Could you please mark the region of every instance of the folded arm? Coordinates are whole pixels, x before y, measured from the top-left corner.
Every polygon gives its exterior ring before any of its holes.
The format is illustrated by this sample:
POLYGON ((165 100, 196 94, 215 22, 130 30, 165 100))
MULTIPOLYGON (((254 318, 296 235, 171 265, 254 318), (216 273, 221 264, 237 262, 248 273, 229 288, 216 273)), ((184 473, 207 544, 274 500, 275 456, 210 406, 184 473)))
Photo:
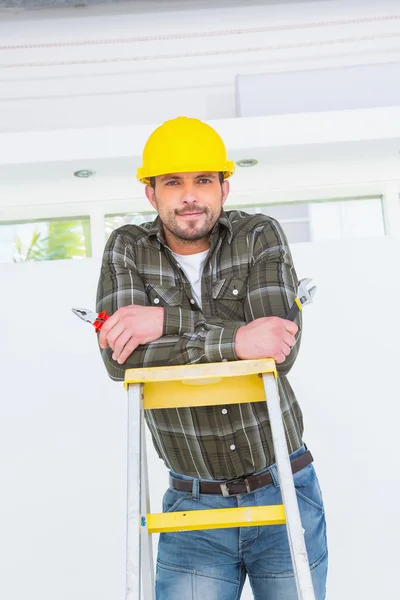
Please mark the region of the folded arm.
POLYGON ((252 263, 248 281, 248 291, 245 301, 245 320, 241 322, 224 321, 218 318, 206 319, 201 312, 174 306, 158 307, 151 306, 127 240, 119 233, 112 234, 105 248, 97 294, 97 310, 113 315, 103 328, 103 332, 99 337, 102 357, 110 377, 122 381, 127 368, 201 363, 244 358, 274 358, 278 363, 278 372, 285 375, 291 368, 298 354, 301 331, 296 327, 301 324, 301 314, 297 318, 295 327, 284 319, 295 298, 298 281, 285 235, 276 220, 267 219, 253 232, 252 263), (119 332, 119 344, 127 335, 125 355, 114 351, 114 344, 109 345, 107 340, 108 328, 119 332), (294 341, 296 335, 296 343, 291 350, 294 341), (136 319, 131 318, 136 312, 136 319))
MULTIPOLYGON (((181 309, 169 312, 170 306, 164 309, 150 306, 143 282, 138 271, 128 244, 121 234, 113 234, 108 241, 104 252, 97 294, 96 308, 98 312, 105 310, 112 316, 105 324, 99 336, 102 357, 110 377, 117 380, 123 380, 126 369, 130 368, 215 362, 225 360, 237 360, 234 347, 236 333, 242 322, 223 322, 217 319, 207 322, 201 312, 181 309), (146 344, 138 331, 137 345, 122 364, 113 359, 114 349, 108 345, 106 337, 110 327, 121 327, 120 335, 124 335, 124 322, 129 321, 129 309, 135 307, 147 307, 146 313, 142 313, 142 319, 151 321, 159 319, 160 311, 164 311, 158 338, 156 325, 153 335, 149 336, 154 338, 146 344)), ((131 320, 132 329, 139 330, 142 324, 137 320, 136 324, 131 320)))

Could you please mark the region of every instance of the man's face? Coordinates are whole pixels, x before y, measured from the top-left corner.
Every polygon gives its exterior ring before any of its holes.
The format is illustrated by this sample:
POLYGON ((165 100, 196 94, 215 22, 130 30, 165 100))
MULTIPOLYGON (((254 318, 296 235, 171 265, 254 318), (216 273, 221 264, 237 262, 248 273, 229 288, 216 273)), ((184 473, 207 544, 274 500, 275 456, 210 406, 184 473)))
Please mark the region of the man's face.
POLYGON ((204 173, 176 173, 156 177, 155 189, 149 186, 146 187, 146 194, 152 206, 156 209, 163 224, 168 242, 168 232, 178 241, 188 244, 207 238, 220 216, 222 207, 225 202, 229 192, 229 184, 226 180, 221 185, 218 172, 204 173))

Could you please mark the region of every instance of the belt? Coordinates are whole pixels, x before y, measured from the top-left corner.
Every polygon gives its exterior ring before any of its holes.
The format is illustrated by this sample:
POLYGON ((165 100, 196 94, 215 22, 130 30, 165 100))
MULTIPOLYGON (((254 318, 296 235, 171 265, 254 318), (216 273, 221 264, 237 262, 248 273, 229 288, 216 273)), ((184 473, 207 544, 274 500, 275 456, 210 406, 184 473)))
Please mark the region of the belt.
MULTIPOLYGON (((265 473, 223 482, 200 481, 199 486, 199 493, 206 494, 222 494, 226 497, 232 496, 240 494, 249 493, 261 487, 269 485, 273 482, 270 472, 266 471, 265 473)), ((306 452, 296 457, 291 461, 292 473, 296 473, 311 463, 313 459, 311 452, 308 449, 306 452)), ((170 475, 169 479, 171 487, 180 491, 192 492, 192 481, 175 478, 170 475)))

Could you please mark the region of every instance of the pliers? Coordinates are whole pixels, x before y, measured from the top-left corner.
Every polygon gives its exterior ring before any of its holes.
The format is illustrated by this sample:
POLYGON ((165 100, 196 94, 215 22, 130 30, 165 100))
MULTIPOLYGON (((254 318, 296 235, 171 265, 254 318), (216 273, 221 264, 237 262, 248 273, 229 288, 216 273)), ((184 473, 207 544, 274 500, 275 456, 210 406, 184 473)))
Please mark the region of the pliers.
POLYGON ((96 333, 101 330, 102 327, 106 321, 109 317, 105 310, 97 314, 90 310, 81 308, 73 308, 72 312, 83 320, 92 324, 95 328, 96 333))

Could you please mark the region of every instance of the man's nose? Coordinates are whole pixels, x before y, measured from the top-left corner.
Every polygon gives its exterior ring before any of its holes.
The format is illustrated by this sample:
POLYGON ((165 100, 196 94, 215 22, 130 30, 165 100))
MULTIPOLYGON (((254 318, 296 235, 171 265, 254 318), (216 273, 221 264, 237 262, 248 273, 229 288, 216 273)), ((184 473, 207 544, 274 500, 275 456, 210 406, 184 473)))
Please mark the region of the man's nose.
POLYGON ((196 202, 195 185, 191 182, 185 182, 183 188, 182 201, 185 203, 191 203, 196 202))

